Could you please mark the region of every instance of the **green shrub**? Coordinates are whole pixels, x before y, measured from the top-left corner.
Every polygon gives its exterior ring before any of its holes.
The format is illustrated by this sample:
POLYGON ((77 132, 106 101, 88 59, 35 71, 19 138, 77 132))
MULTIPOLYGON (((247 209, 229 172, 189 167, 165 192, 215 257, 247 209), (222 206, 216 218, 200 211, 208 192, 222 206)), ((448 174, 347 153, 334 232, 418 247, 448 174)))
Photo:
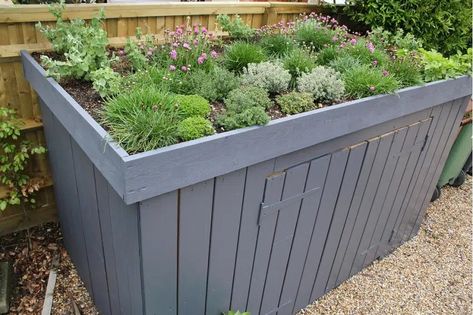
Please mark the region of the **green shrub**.
POLYGON ((265 60, 266 57, 261 47, 254 44, 244 42, 236 42, 227 47, 224 56, 224 60, 223 60, 225 67, 229 70, 237 73, 241 73, 246 66, 250 63, 259 63, 265 60))
POLYGON ((115 95, 119 93, 121 88, 122 76, 109 67, 104 67, 91 72, 90 77, 92 81, 94 89, 99 93, 102 98, 115 95))
POLYGON ((345 46, 342 50, 342 54, 347 54, 357 59, 362 63, 368 65, 374 65, 383 66, 390 61, 389 57, 382 47, 374 47, 374 50, 372 51, 368 48, 371 43, 362 38, 358 38, 355 45, 350 44, 350 43, 345 46))
POLYGON ((400 87, 405 87, 414 86, 423 82, 422 78, 421 69, 420 65, 416 61, 413 56, 409 57, 403 58, 398 58, 394 60, 386 65, 386 70, 396 78, 399 83, 400 87))
POLYGON ((329 66, 335 70, 343 74, 344 73, 354 67, 360 66, 361 62, 356 58, 352 56, 348 55, 341 55, 329 63, 329 66))
POLYGON ((315 59, 310 53, 304 50, 300 49, 295 49, 283 59, 283 65, 284 69, 288 70, 291 75, 291 80, 290 84, 291 88, 294 88, 296 84, 296 79, 303 73, 309 72, 316 66, 315 59))
POLYGON ((337 58, 340 54, 340 52, 338 48, 334 47, 327 47, 323 49, 317 54, 317 64, 326 66, 327 65, 333 60, 337 58))
POLYGON ((296 30, 295 34, 295 38, 297 42, 301 45, 308 47, 312 51, 318 51, 328 46, 334 45, 333 37, 336 36, 336 32, 325 27, 320 25, 317 21, 313 20, 308 20, 299 24, 296 30))
POLYGON ((255 31, 242 20, 239 15, 235 15, 233 21, 230 16, 223 14, 217 15, 217 22, 221 27, 223 31, 227 31, 232 39, 241 40, 248 40, 254 35, 255 31))
POLYGON ((47 74, 52 77, 58 80, 65 77, 90 80, 90 73, 100 68, 109 66, 110 62, 106 48, 108 44, 107 34, 103 29, 104 12, 101 10, 98 17, 94 17, 87 25, 84 20, 78 19, 67 22, 61 18, 65 7, 63 3, 51 5, 49 9, 56 19, 56 25, 43 27, 40 22, 37 25, 41 33, 51 42, 54 51, 63 55, 63 60, 55 60, 45 55, 41 55, 41 62, 47 69, 47 74))
POLYGON ((377 47, 382 47, 389 48, 394 47, 399 50, 415 51, 422 48, 422 40, 418 39, 413 35, 409 33, 405 33, 402 29, 399 29, 394 33, 385 30, 381 27, 375 27, 369 34, 369 38, 372 43, 377 47))
POLYGON ((265 36, 261 39, 260 44, 269 56, 280 57, 284 56, 294 49, 294 45, 293 41, 286 36, 279 34, 273 34, 265 36))
POLYGON ((211 110, 210 104, 206 99, 199 95, 176 95, 175 98, 177 109, 183 118, 194 117, 196 116, 201 117, 207 117, 211 110))
POLYGON ((291 78, 289 71, 284 69, 282 65, 278 62, 267 61, 267 62, 258 63, 256 64, 252 63, 248 64, 247 68, 243 72, 241 76, 241 83, 245 85, 250 85, 262 88, 271 93, 280 93, 285 91, 288 89, 291 78))
POLYGON ((177 126, 181 120, 181 116, 178 112, 175 106, 176 102, 173 96, 158 90, 152 86, 143 88, 133 89, 126 93, 123 93, 114 98, 107 100, 103 108, 101 115, 103 125, 108 128, 111 137, 125 149, 129 153, 133 153, 146 151, 173 144, 179 141, 177 126))
POLYGON ((232 90, 224 101, 227 111, 236 112, 238 113, 243 111, 248 108, 256 107, 260 107, 266 109, 272 106, 272 103, 269 97, 267 92, 263 89, 258 87, 250 86, 245 86, 232 90))
POLYGON ((346 91, 349 96, 355 98, 361 98, 372 95, 388 93, 392 93, 399 88, 399 83, 393 75, 385 75, 382 70, 365 65, 362 65, 357 67, 352 68, 344 73, 343 78, 344 78, 346 91))
POLYGON ((298 89, 301 92, 311 93, 316 101, 321 102, 329 102, 339 100, 343 95, 345 91, 344 83, 340 77, 341 74, 332 69, 322 66, 318 66, 309 73, 304 74, 297 79, 298 89))
POLYGON ((449 58, 447 58, 435 50, 429 51, 422 49, 419 50, 422 66, 423 64, 423 72, 424 80, 428 82, 456 77, 465 74, 471 74, 472 49, 470 47, 465 55, 459 54, 453 56, 449 58))
POLYGON ((277 104, 280 106, 282 112, 286 114, 295 114, 307 111, 314 109, 318 107, 314 102, 313 97, 311 93, 297 92, 290 92, 290 93, 278 96, 276 99, 277 104))
POLYGON ((270 118, 262 107, 254 107, 250 108, 247 108, 241 112, 237 113, 233 112, 227 112, 224 114, 219 116, 217 120, 217 124, 225 129, 226 131, 246 127, 257 125, 264 125, 269 122, 270 118))
POLYGON ((351 5, 346 6, 347 13, 356 21, 362 22, 373 28, 380 27, 393 33, 400 29, 422 40, 424 47, 429 50, 435 49, 445 54, 454 54, 458 50, 464 51, 471 46, 472 4, 469 0, 391 0, 350 0, 351 5))
POLYGON ((211 135, 215 133, 215 131, 210 121, 202 117, 189 117, 179 122, 178 127, 178 135, 183 141, 187 141, 197 139, 206 136, 211 135))
POLYGON ((146 57, 143 53, 141 49, 139 48, 137 43, 133 41, 129 38, 127 38, 127 41, 125 45, 125 50, 126 56, 135 71, 145 69, 148 64, 148 61, 146 57))

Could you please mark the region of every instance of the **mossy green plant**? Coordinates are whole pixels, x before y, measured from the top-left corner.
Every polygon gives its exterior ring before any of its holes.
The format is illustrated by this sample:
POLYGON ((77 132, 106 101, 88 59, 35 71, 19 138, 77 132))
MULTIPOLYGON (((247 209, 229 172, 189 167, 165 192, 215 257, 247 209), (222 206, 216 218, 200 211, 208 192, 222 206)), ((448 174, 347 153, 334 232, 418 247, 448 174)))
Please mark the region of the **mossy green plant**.
POLYGON ((259 63, 265 60, 266 56, 262 48, 258 45, 241 41, 239 41, 230 45, 226 48, 225 53, 223 59, 223 63, 226 68, 231 71, 237 73, 241 73, 245 67, 246 68, 248 64, 253 63, 259 63))
POLYGON ((199 95, 176 95, 175 100, 178 112, 182 115, 183 118, 194 117, 201 117, 206 118, 210 112, 211 108, 209 103, 206 99, 199 95))
POLYGON ((209 120, 202 117, 189 117, 179 122, 178 127, 178 132, 179 138, 183 140, 183 141, 187 141, 197 139, 206 136, 211 135, 215 133, 215 129, 213 128, 212 124, 209 120))
POLYGON ((314 99, 311 93, 293 91, 287 94, 279 95, 276 99, 277 104, 280 106, 282 112, 286 114, 295 114, 307 111, 318 108, 320 106, 314 103, 314 99))

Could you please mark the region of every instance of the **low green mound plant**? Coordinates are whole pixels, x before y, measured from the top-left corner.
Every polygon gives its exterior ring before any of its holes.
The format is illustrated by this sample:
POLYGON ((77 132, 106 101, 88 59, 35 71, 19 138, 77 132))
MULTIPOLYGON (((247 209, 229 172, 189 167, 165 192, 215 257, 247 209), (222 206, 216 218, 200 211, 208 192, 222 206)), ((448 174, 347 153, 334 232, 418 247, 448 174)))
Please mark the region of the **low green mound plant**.
POLYGON ((352 68, 356 67, 361 65, 361 62, 356 58, 352 56, 348 55, 341 55, 329 63, 329 66, 335 70, 343 74, 344 73, 352 68))
POLYGON ((322 26, 316 21, 310 19, 301 23, 300 23, 295 32, 295 39, 299 44, 308 48, 312 51, 318 51, 326 47, 333 45, 334 41, 333 39, 336 35, 336 32, 332 30, 322 26))
POLYGON ((223 14, 217 15, 217 21, 223 31, 225 31, 229 33, 230 38, 238 40, 247 40, 251 38, 254 34, 256 30, 253 29, 242 20, 239 15, 235 15, 232 20, 230 16, 223 14))
POLYGON ((177 125, 183 119, 177 110, 175 97, 152 86, 149 86, 120 94, 114 98, 107 100, 101 114, 103 125, 107 127, 113 139, 123 147, 127 152, 132 153, 147 151, 177 143, 179 140, 177 125))
POLYGON ((298 90, 301 92, 311 93, 317 102, 327 102, 340 100, 345 91, 345 86, 340 74, 334 70, 330 68, 322 66, 318 66, 309 73, 304 74, 297 79, 298 90))
POLYGON ((326 66, 327 65, 332 61, 336 59, 339 55, 339 49, 335 47, 327 47, 323 49, 317 54, 317 64, 320 65, 326 66))
POLYGON ((280 106, 282 112, 286 114, 295 114, 307 111, 318 108, 318 105, 314 103, 314 99, 311 93, 293 91, 287 94, 279 95, 276 99, 277 104, 280 106))
POLYGON ((102 98, 109 97, 115 95, 119 93, 122 85, 122 76, 109 67, 104 67, 91 72, 90 77, 92 81, 93 87, 100 95, 102 98))
POLYGON ((186 141, 197 139, 206 136, 214 134, 215 132, 211 122, 209 120, 202 117, 189 117, 179 122, 178 127, 178 134, 181 140, 186 141))
POLYGON ((203 118, 207 117, 211 110, 210 104, 206 99, 199 95, 176 95, 174 99, 175 99, 176 104, 178 112, 185 118, 194 117, 203 117, 203 118))
POLYGON ((264 109, 260 107, 251 107, 253 108, 248 108, 241 112, 237 113, 232 112, 228 112, 218 117, 217 123, 227 131, 256 125, 265 125, 270 121, 270 117, 266 113, 264 109))
POLYGON ((284 69, 281 63, 277 62, 269 61, 265 62, 255 64, 253 63, 248 64, 247 68, 243 70, 241 77, 241 83, 245 85, 250 85, 262 88, 267 91, 271 93, 280 93, 285 91, 288 89, 291 78, 289 71, 284 69))
POLYGON ((265 60, 266 56, 260 46, 250 43, 240 41, 232 44, 227 47, 225 51, 224 58, 223 62, 226 68, 231 71, 237 73, 241 73, 248 64, 253 63, 259 63, 265 60))
POLYGON ((316 65, 315 59, 308 51, 301 49, 295 49, 283 59, 283 65, 284 69, 288 70, 291 75, 290 87, 293 88, 296 86, 296 80, 301 74, 310 72, 316 65))
POLYGON ((399 83, 393 75, 384 73, 381 69, 374 68, 367 65, 362 65, 357 67, 352 68, 344 73, 343 78, 344 78, 346 91, 349 96, 353 98, 361 98, 373 95, 388 93, 392 93, 399 88, 399 83))
POLYGON ((294 49, 294 43, 291 39, 286 36, 282 34, 272 34, 263 37, 260 42, 260 46, 261 45, 265 51, 267 55, 275 57, 282 57, 286 55, 294 49))
POLYGON ((267 92, 263 89, 258 87, 252 86, 245 86, 232 90, 228 95, 224 102, 225 106, 228 111, 237 112, 241 112, 245 109, 253 107, 260 107, 264 109, 271 108, 272 104, 267 92))

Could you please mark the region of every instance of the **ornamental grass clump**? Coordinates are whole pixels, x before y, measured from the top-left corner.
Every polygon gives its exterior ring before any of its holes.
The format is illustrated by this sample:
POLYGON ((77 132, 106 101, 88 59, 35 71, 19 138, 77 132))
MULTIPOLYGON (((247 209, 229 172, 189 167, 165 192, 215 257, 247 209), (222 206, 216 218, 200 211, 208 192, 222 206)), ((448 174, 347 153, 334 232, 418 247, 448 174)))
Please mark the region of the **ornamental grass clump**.
POLYGON ((176 106, 178 111, 183 118, 196 117, 202 117, 204 118, 208 116, 211 110, 210 104, 206 99, 199 95, 176 95, 175 100, 176 106))
POLYGON ((272 35, 263 36, 261 40, 260 39, 260 44, 263 48, 267 55, 275 57, 282 57, 286 55, 291 52, 294 48, 294 42, 288 37, 282 34, 270 34, 272 35))
POLYGON ((386 66, 386 71, 394 76, 398 80, 400 88, 405 87, 414 86, 423 83, 420 64, 411 56, 409 57, 398 58, 390 62, 386 66))
POLYGON ((158 90, 154 87, 149 87, 132 90, 126 93, 121 94, 114 98, 107 100, 105 105, 101 114, 103 125, 107 127, 113 139, 124 148, 127 152, 132 153, 147 151, 166 146, 179 142, 179 138, 177 126, 181 120, 181 116, 177 110, 175 97, 170 94, 158 90))
POLYGON ((197 139, 206 136, 211 135, 215 133, 215 129, 213 128, 212 124, 209 120, 202 117, 189 117, 179 122, 178 127, 178 135, 181 140, 186 141, 197 139))
POLYGON ((229 70, 236 73, 241 73, 245 67, 246 68, 248 64, 253 63, 259 63, 265 60, 266 56, 263 50, 260 46, 253 44, 245 42, 240 41, 234 43, 230 45, 226 48, 224 56, 223 61, 224 66, 229 70))
POLYGON ((311 93, 293 91, 287 94, 279 95, 276 99, 277 104, 280 106, 282 112, 289 115, 303 112, 318 108, 320 106, 314 103, 314 99, 311 93))
POLYGON ((284 69, 288 70, 291 75, 290 87, 293 88, 296 86, 296 80, 301 74, 310 72, 316 65, 316 58, 311 55, 308 51, 301 49, 295 49, 282 60, 284 69))
POLYGON ((317 102, 328 102, 337 101, 341 99, 345 92, 345 85, 339 73, 330 68, 322 66, 318 66, 309 73, 304 74, 299 78, 297 80, 298 90, 301 92, 311 93, 317 102))
POLYGON ((244 85, 250 85, 262 88, 269 92, 274 94, 283 92, 287 90, 291 79, 291 75, 288 70, 284 69, 281 63, 277 62, 268 61, 266 62, 256 63, 258 64, 252 63, 248 64, 247 68, 243 70, 241 77, 241 83, 244 85))
POLYGON ((329 67, 343 74, 344 73, 349 70, 353 68, 361 65, 361 62, 356 58, 352 56, 348 55, 342 55, 329 62, 329 67))
POLYGON ((346 42, 341 44, 342 54, 347 54, 359 60, 363 64, 377 66, 383 66, 387 64, 390 60, 389 55, 382 48, 375 47, 374 44, 362 38, 356 38, 354 37, 346 42))
POLYGON ((330 46, 334 44, 334 38, 337 38, 337 34, 334 30, 326 28, 317 21, 312 19, 308 19, 297 26, 295 33, 295 40, 301 45, 308 48, 312 51, 318 51, 326 47, 330 46))
POLYGON ((346 91, 349 96, 353 98, 361 98, 373 95, 389 93, 392 93, 399 88, 399 83, 394 76, 380 69, 374 68, 367 65, 362 65, 353 68, 344 73, 343 77, 345 82, 346 91))

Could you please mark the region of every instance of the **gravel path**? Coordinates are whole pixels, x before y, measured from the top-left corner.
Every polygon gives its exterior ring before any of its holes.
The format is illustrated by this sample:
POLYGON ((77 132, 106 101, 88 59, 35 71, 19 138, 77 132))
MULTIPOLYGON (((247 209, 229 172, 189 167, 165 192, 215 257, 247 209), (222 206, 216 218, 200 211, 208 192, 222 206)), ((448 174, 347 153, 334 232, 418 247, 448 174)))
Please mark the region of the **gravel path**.
POLYGON ((472 178, 468 176, 466 183, 458 188, 446 187, 442 189, 442 197, 430 205, 424 222, 418 235, 381 261, 376 262, 363 271, 300 312, 299 315, 334 314, 472 314, 472 185, 472 178))

